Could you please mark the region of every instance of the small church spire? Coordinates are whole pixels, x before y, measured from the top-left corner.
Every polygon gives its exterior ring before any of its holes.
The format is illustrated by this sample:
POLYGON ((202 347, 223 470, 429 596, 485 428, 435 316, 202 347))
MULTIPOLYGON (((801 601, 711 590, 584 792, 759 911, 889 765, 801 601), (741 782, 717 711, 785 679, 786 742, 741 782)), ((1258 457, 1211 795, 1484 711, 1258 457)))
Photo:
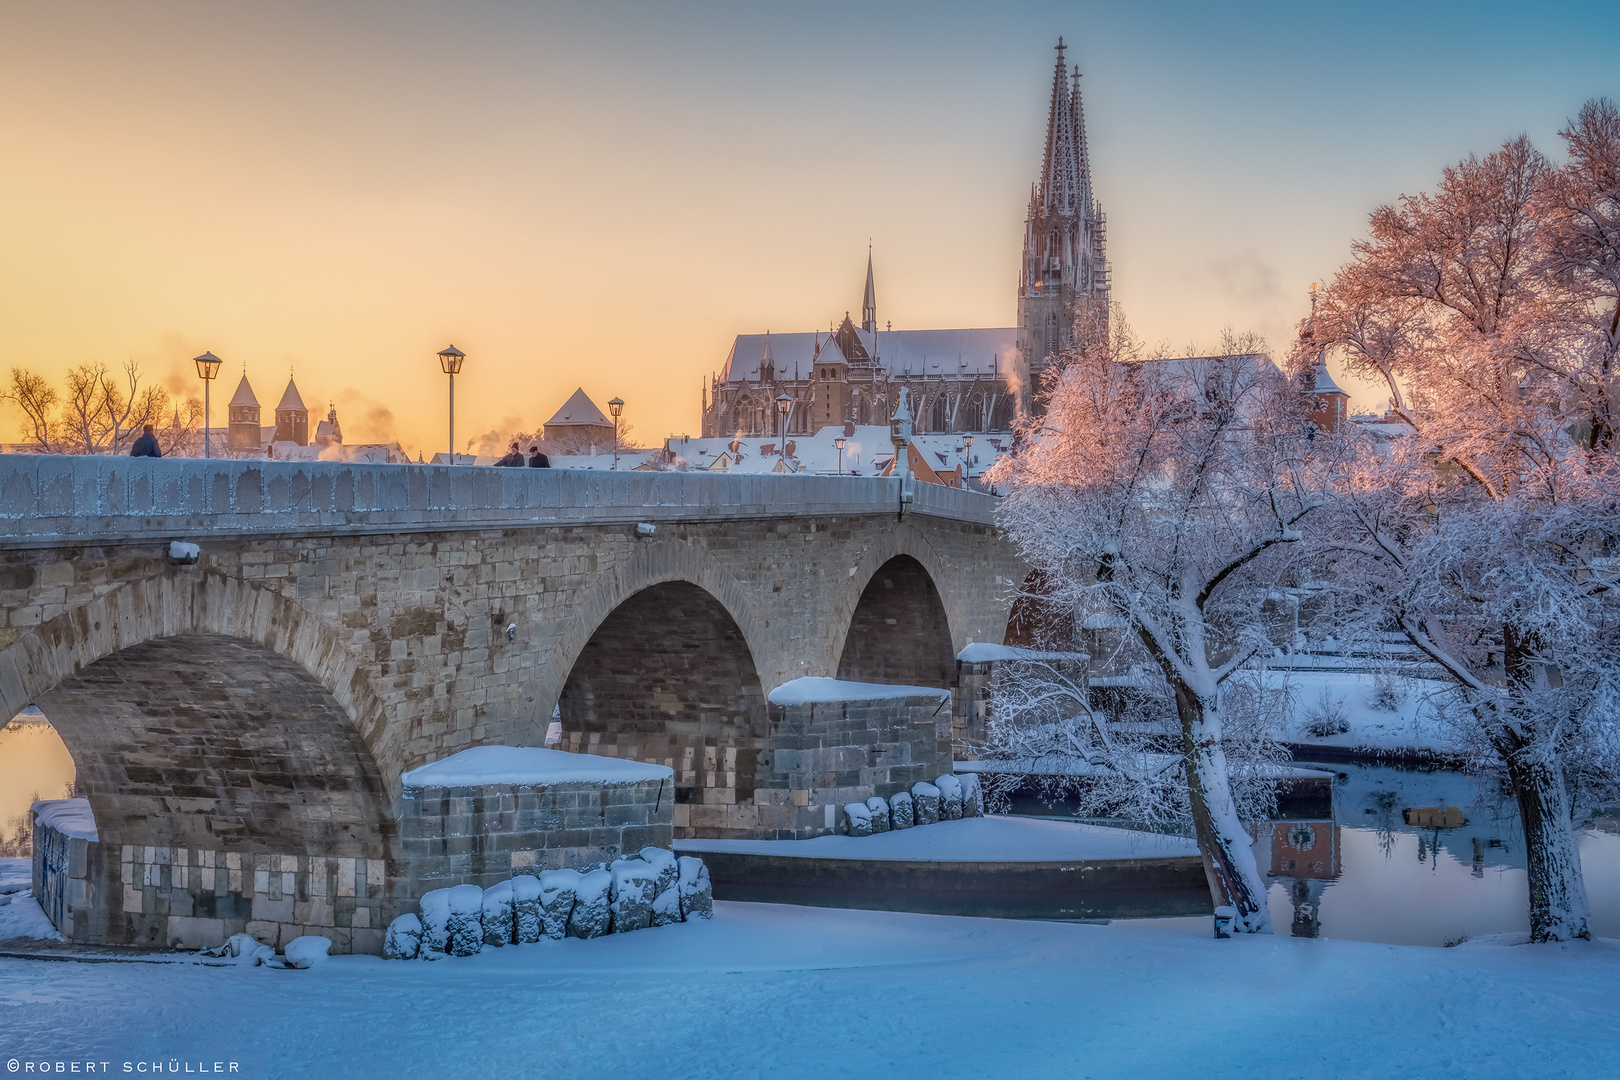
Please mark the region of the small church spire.
POLYGON ((877 323, 875 309, 875 292, 871 245, 869 241, 869 254, 862 310, 862 329, 875 334, 877 323))

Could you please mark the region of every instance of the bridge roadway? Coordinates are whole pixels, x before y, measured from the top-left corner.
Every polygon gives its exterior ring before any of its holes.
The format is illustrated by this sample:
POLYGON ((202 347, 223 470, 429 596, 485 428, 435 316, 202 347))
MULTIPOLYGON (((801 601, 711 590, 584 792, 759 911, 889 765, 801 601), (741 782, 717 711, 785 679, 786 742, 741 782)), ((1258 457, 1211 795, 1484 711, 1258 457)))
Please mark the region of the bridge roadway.
POLYGON ((476 744, 542 745, 556 707, 567 748, 653 761, 675 768, 677 836, 808 836, 827 829, 826 809, 863 792, 887 795, 950 760, 948 719, 929 737, 931 753, 893 726, 810 736, 764 697, 775 686, 803 676, 953 688, 957 653, 967 642, 1004 640, 1010 590, 1028 570, 993 525, 993 498, 925 484, 902 516, 893 479, 28 456, 0 457, 0 716, 37 702, 64 737, 106 846, 170 847, 386 860, 388 880, 403 879, 397 836, 403 773, 476 744), (168 557, 175 539, 200 546, 195 566, 168 557))

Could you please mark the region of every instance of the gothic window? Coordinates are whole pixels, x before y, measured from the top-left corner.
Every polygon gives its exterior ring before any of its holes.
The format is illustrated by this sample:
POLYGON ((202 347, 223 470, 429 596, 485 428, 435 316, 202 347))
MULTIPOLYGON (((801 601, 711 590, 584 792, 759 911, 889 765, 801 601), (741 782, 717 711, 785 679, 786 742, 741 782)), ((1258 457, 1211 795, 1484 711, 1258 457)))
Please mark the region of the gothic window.
POLYGON ((932 404, 930 431, 941 432, 946 431, 948 426, 947 405, 944 396, 937 396, 932 404))
POLYGON ((1059 351, 1058 319, 1056 313, 1048 313, 1045 336, 1045 356, 1053 356, 1059 351))

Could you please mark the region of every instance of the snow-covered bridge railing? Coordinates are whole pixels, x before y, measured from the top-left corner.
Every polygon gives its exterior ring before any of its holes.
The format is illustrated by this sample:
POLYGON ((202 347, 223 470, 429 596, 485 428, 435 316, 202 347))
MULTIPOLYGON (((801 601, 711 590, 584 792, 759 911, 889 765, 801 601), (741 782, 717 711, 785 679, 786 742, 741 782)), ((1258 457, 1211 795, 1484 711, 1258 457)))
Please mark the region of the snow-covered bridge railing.
MULTIPOLYGON (((734 475, 703 472, 543 470, 340 463, 22 455, 0 456, 0 538, 6 543, 271 533, 424 531, 543 525, 873 515, 898 511, 897 481, 893 479, 796 475, 734 475)), ((978 493, 922 483, 905 513, 989 525, 996 500, 978 493)))

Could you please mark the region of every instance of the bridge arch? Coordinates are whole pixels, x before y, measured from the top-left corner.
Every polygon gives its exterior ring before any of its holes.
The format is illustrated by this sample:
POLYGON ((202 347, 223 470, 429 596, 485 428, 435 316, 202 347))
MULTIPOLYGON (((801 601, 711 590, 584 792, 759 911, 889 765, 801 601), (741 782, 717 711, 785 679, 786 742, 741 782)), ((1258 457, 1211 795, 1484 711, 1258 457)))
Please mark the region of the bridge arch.
POLYGON ((853 681, 949 687, 955 682, 955 653, 962 643, 955 640, 951 615, 939 582, 949 580, 949 568, 937 551, 912 529, 903 528, 896 530, 888 542, 868 552, 850 578, 850 591, 842 608, 850 613, 837 648, 836 677, 853 681))
MULTIPOLYGON (((165 830, 177 836, 209 832, 212 809, 234 801, 217 753, 229 743, 256 746, 260 765, 282 776, 280 783, 240 773, 235 780, 297 792, 301 766, 305 781, 338 769, 354 803, 335 817, 352 825, 343 849, 365 847, 372 857, 385 857, 391 773, 378 767, 386 754, 387 720, 368 682, 327 627, 303 609, 268 589, 218 574, 174 571, 133 580, 42 624, 0 652, 0 710, 9 716, 39 702, 69 748, 106 842, 156 844, 165 830), (136 768, 149 801, 141 813, 119 811, 114 797, 131 783, 127 765, 136 768), (151 739, 166 730, 176 738, 164 754, 156 754, 151 739), (166 796, 150 785, 156 770, 172 785, 166 796), (136 821, 152 819, 143 839, 134 839, 136 821), (308 720, 276 703, 298 701, 308 720), (284 736, 279 757, 267 741, 284 736), (260 687, 259 695, 235 692, 244 685, 260 687), (215 768, 213 782, 195 778, 215 768), (195 723, 203 713, 210 713, 210 724, 195 723)), ((330 830, 317 837, 282 832, 279 841, 329 847, 330 830)), ((267 836, 263 822, 240 829, 239 835, 267 836)), ((237 827, 220 824, 219 841, 228 845, 237 827)), ((311 804, 333 798, 306 790, 298 797, 311 804)))

